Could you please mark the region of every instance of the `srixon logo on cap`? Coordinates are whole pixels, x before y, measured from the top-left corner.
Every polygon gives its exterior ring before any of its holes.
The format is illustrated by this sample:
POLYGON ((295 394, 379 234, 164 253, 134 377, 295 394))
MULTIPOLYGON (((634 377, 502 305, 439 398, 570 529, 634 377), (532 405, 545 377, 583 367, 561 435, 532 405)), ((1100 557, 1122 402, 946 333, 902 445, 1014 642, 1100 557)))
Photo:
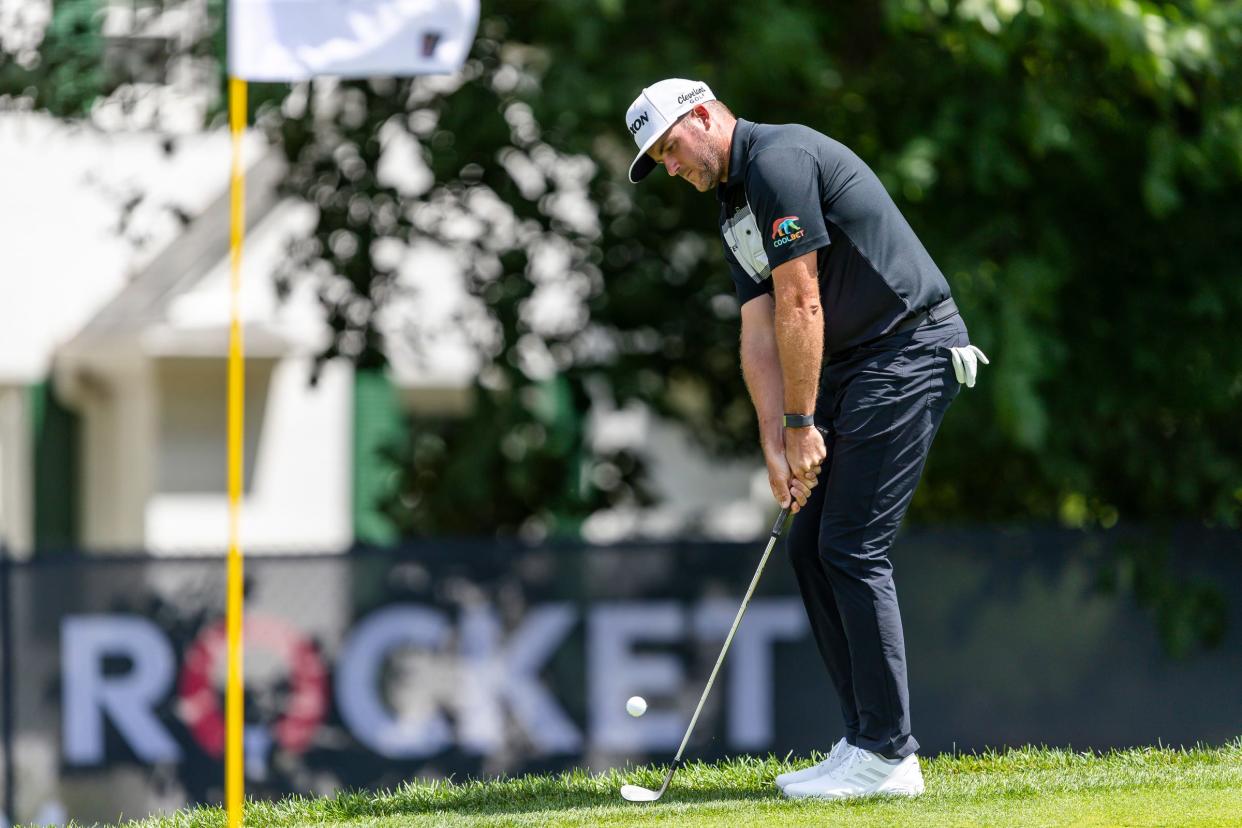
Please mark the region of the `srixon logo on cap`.
POLYGON ((632 122, 629 128, 632 134, 636 134, 642 127, 649 122, 649 114, 644 111, 641 115, 632 122))

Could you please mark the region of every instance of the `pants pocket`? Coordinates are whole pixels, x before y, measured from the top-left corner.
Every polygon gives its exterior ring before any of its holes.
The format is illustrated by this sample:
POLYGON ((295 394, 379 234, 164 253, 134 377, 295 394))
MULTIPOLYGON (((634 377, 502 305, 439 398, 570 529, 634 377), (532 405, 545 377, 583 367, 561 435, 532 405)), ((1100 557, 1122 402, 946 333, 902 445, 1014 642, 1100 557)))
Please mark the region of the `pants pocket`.
POLYGON ((931 381, 932 385, 927 396, 927 403, 930 408, 942 412, 949 407, 960 391, 961 386, 957 379, 952 364, 952 357, 947 344, 935 348, 931 357, 932 361, 931 381))

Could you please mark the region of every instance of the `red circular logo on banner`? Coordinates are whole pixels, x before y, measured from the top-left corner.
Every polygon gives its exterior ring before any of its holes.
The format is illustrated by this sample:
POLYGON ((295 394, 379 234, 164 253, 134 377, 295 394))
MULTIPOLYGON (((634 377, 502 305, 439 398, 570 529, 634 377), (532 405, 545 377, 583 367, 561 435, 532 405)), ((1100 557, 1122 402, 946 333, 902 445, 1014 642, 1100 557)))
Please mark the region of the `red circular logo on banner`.
MULTIPOLYGON (((289 696, 283 713, 271 728, 275 742, 291 753, 301 753, 307 749, 327 710, 327 673, 319 656, 309 640, 287 622, 274 617, 247 615, 244 622, 244 646, 246 651, 263 650, 274 653, 283 665, 289 680, 289 696)), ((222 697, 212 679, 215 668, 227 662, 227 631, 225 622, 221 621, 202 630, 187 650, 179 677, 177 711, 198 744, 212 756, 223 756, 226 736, 222 697)))

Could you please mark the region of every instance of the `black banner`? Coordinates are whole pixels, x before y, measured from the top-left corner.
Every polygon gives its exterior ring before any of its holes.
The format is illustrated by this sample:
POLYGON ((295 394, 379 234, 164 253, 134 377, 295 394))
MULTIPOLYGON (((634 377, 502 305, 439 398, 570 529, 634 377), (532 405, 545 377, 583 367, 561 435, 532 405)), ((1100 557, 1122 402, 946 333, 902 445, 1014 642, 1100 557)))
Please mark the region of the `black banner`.
MULTIPOLYGON (((528 547, 494 542, 442 542, 339 556, 251 557, 246 562, 246 761, 248 795, 323 794, 342 788, 386 788, 415 777, 471 777, 667 760, 678 744, 763 547, 753 544, 660 544, 528 547), (637 719, 624 711, 629 695, 646 697, 650 710, 637 719)), ((980 531, 909 533, 893 558, 907 637, 914 731, 928 754, 1030 743, 1092 748, 1156 743, 1220 743, 1238 735, 1242 716, 1242 636, 1224 624, 1242 589, 1238 533, 1190 531, 1154 539, 1144 532, 980 531), (1155 576, 1164 579, 1165 594, 1142 588, 1155 576)), ((11 565, 7 579, 4 675, 15 797, 5 808, 20 821, 111 821, 223 798, 224 560, 74 557, 11 565)), ((693 758, 822 750, 840 736, 840 717, 782 550, 777 547, 687 752, 693 758)))

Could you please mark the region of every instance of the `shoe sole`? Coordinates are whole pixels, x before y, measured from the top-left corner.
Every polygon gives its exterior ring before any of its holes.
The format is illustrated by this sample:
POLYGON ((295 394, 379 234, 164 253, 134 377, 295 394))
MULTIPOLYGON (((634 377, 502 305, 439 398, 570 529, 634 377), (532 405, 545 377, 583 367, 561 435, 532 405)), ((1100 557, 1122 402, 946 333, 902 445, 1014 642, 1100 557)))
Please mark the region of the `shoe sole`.
POLYGON ((923 790, 901 789, 896 789, 858 793, 818 793, 799 795, 791 795, 784 789, 780 789, 783 795, 791 800, 804 799, 841 800, 854 798, 875 797, 897 797, 914 798, 922 795, 923 790))
POLYGON ((908 780, 901 780, 888 787, 882 786, 875 790, 863 792, 821 793, 796 794, 792 795, 787 792, 785 788, 781 786, 781 793, 786 797, 791 799, 814 798, 828 800, 833 800, 874 796, 887 796, 913 798, 922 795, 925 789, 922 779, 916 777, 916 782, 912 786, 908 780))
POLYGON ((924 781, 920 770, 916 768, 914 772, 905 774, 903 778, 892 780, 890 785, 881 784, 874 794, 881 795, 909 797, 915 797, 921 795, 925 789, 924 781))

